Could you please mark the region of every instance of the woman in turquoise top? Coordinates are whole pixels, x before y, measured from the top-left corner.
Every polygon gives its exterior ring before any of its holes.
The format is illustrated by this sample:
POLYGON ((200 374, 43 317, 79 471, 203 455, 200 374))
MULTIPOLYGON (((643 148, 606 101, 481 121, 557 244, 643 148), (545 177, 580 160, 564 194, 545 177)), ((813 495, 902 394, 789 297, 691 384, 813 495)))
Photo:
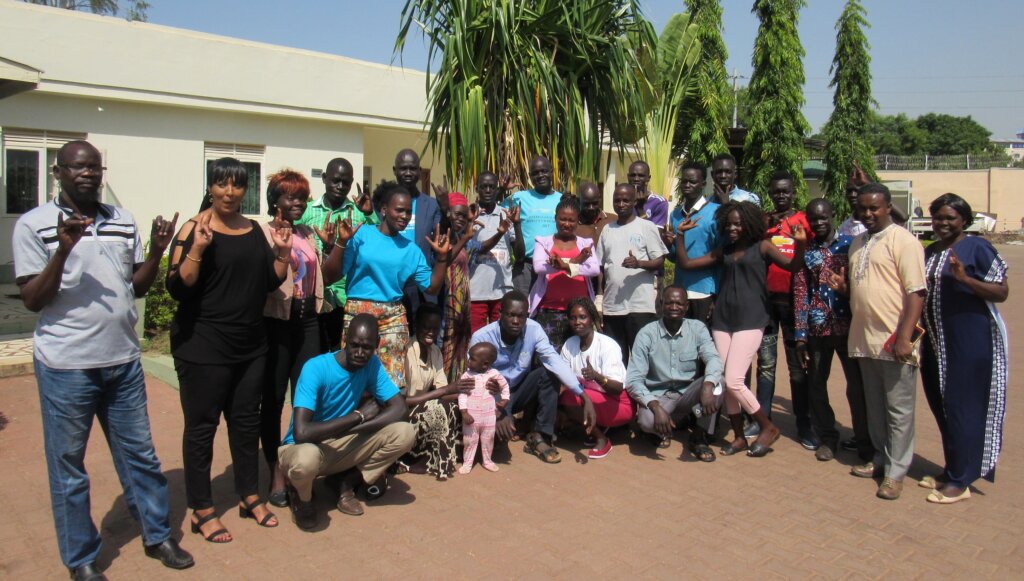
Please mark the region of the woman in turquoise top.
POLYGON ((345 306, 345 324, 359 313, 370 313, 378 319, 380 339, 377 355, 398 387, 405 387, 405 360, 409 336, 407 314, 402 303, 403 287, 411 278, 426 294, 436 294, 442 287, 449 262, 450 243, 437 226, 433 237, 426 237, 436 257, 433 269, 429 266, 423 253, 417 245, 400 234, 412 218, 412 197, 406 188, 394 182, 383 182, 373 193, 374 200, 379 200, 381 223, 374 227, 352 226, 350 220, 338 223, 338 244, 323 268, 326 279, 340 270, 346 278, 348 299, 345 306))

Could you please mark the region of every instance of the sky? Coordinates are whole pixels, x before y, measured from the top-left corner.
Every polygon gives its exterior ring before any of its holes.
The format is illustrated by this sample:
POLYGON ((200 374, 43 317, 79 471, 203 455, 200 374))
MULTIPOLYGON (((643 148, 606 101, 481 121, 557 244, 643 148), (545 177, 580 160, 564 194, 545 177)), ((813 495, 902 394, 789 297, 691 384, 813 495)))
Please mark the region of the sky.
MULTIPOLYGON (((972 117, 999 138, 1008 138, 1024 130, 1024 47, 1019 28, 1024 21, 1024 3, 1019 0, 862 0, 871 28, 866 31, 871 47, 874 96, 882 114, 906 113, 911 118, 930 112, 972 117)), ((414 34, 397 60, 393 51, 404 0, 150 0, 149 22, 158 24, 334 54, 380 63, 393 63, 423 71, 427 66, 426 45, 419 34, 414 34)), ((806 76, 804 113, 815 132, 824 124, 832 110, 832 91, 828 86, 835 43, 835 24, 845 3, 840 0, 810 0, 800 14, 799 31, 805 52, 804 67, 806 76)), ((729 52, 728 71, 738 71, 741 87, 751 75, 751 55, 759 21, 750 11, 754 0, 722 0, 725 43, 729 52)), ((640 0, 645 14, 659 33, 671 14, 685 10, 683 0, 640 0)))

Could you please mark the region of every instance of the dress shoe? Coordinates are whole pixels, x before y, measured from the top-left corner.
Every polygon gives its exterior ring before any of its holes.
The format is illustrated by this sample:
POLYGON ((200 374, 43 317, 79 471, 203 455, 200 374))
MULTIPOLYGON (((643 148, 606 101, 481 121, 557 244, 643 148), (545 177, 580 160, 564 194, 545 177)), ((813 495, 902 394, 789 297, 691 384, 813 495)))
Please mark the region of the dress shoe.
POLYGON ((891 478, 885 477, 878 489, 876 495, 879 498, 887 500, 895 500, 900 497, 903 487, 902 481, 898 481, 891 478))
POLYGON ((849 451, 857 451, 859 447, 859 443, 854 437, 849 439, 844 440, 840 443, 840 447, 844 450, 849 451))
POLYGON ((192 555, 180 547, 177 541, 172 538, 169 538, 159 544, 144 546, 145 554, 149 557, 160 560, 163 565, 169 568, 176 569, 185 569, 194 565, 194 561, 192 555))
POLYGON ((818 461, 830 461, 834 459, 834 452, 829 445, 821 445, 815 452, 815 456, 818 461))
POLYGON ((297 492, 294 488, 289 487, 288 492, 289 500, 289 504, 292 511, 293 520, 300 530, 309 531, 317 526, 317 514, 314 504, 312 500, 304 502, 299 499, 297 492))
POLYGON ((73 581, 107 581, 106 576, 96 567, 94 563, 88 563, 70 571, 70 576, 73 581))
POLYGON ((850 473, 851 475, 862 478, 876 478, 882 476, 883 474, 882 468, 877 466, 872 462, 868 462, 864 464, 855 466, 851 468, 850 473))

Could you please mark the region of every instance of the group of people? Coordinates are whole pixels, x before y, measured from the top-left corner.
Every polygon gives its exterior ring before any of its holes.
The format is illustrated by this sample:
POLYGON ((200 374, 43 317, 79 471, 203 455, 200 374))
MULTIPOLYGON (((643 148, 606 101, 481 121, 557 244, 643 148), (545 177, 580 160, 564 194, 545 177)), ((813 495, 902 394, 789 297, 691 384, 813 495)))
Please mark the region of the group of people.
POLYGON ((440 479, 471 473, 479 450, 481 467, 494 472, 493 441, 522 439, 526 451, 549 463, 560 462, 555 435, 575 424, 583 429, 588 458, 603 459, 613 450, 607 430, 627 426, 659 447, 669 446, 675 430, 689 426, 689 452, 706 463, 721 455, 766 456, 781 435, 772 418, 778 334, 782 333, 799 441, 822 461, 832 460, 841 445, 861 455, 853 475, 880 479, 877 496, 898 499, 913 452, 913 420, 919 344, 926 396, 939 425, 945 457, 944 471, 922 480, 931 502, 950 503, 968 498, 973 480, 993 477, 1000 449, 1007 366, 1005 329, 993 304, 1007 299, 1006 264, 987 240, 963 235, 974 213, 956 194, 941 195, 930 207, 937 240, 925 250, 909 232, 893 224, 890 194, 884 185, 852 178, 848 190, 853 216, 837 228, 831 203, 819 198, 797 209, 793 176, 779 171, 769 183, 770 212, 761 211, 759 196, 736 187, 736 160, 724 153, 712 162, 713 194, 705 196, 708 167, 691 162, 682 166, 678 204, 648 190, 650 170, 642 160, 629 165, 628 182, 614 185, 611 214, 604 213, 597 184, 580 183, 577 196, 556 192, 551 162, 541 155, 529 162, 529 190, 487 171, 477 177, 475 202, 443 185, 421 193, 419 157, 412 149, 397 153, 394 179, 352 196, 353 167, 345 158, 332 159, 323 173, 324 194, 313 202, 307 177, 287 168, 270 176, 265 189, 269 219, 261 223, 240 214, 241 200, 251 185, 244 165, 231 157, 210 163, 201 211, 177 229, 178 216, 154 219, 147 250, 129 212, 100 202, 101 156, 90 143, 74 140, 60 149, 53 169, 60 195, 19 219, 13 238, 16 271, 25 306, 40 313, 34 347, 53 508, 62 559, 75 579, 103 579, 95 564, 101 540, 89 513, 89 482, 82 462, 93 416, 102 422, 131 513, 141 522, 145 553, 172 568, 190 567, 194 560, 169 534, 167 487, 151 440, 133 301, 152 285, 168 249, 167 290, 180 303, 170 332, 184 418, 183 452, 191 531, 216 544, 234 539, 215 512, 210 481, 214 438, 222 415, 227 424, 239 514, 266 528, 280 525, 269 505, 290 508, 294 522, 305 531, 317 527, 312 485, 319 476, 337 493, 339 512, 356 516, 387 491, 389 474, 428 474, 440 479), (827 389, 833 356, 840 357, 855 438, 841 443, 827 389), (723 407, 733 435, 717 453, 711 446, 723 407), (259 448, 272 476, 266 497, 260 494, 259 448), (282 413, 289 398, 293 414, 282 438, 282 413), (673 281, 665 280, 666 261, 675 265, 673 281))

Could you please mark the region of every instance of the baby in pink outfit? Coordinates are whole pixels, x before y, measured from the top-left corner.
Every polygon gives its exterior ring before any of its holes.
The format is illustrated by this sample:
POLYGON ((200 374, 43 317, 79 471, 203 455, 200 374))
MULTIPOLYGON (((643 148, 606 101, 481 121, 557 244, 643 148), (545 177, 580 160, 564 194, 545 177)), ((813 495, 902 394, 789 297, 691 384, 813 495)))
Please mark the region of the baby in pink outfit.
POLYGON ((468 369, 460 379, 469 378, 474 379, 474 387, 467 393, 459 393, 458 404, 463 420, 464 451, 463 464, 459 470, 459 474, 467 474, 472 470, 478 443, 480 444, 482 465, 485 469, 493 472, 498 471, 498 466, 491 460, 496 422, 496 409, 500 407, 504 409, 510 398, 510 390, 506 379, 492 366, 497 356, 496 348, 491 343, 479 343, 470 348, 467 365, 468 369), (495 395, 487 389, 487 383, 493 378, 501 388, 500 401, 496 403, 495 395))

